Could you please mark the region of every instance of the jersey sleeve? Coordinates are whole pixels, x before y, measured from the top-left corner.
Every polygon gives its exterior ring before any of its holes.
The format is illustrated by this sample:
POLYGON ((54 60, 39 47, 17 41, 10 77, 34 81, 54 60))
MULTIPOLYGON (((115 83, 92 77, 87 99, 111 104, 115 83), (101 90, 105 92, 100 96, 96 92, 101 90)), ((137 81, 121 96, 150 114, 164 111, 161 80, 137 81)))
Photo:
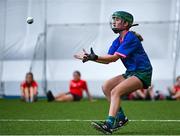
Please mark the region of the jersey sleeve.
POLYGON ((119 44, 117 42, 118 38, 114 40, 108 51, 109 56, 110 55, 114 55, 114 54, 118 48, 117 44, 119 44))
POLYGON ((34 80, 33 87, 38 87, 38 83, 35 81, 34 80))
POLYGON ((111 47, 109 49, 108 53, 109 55, 113 55, 115 53, 116 49, 112 44, 111 47))
POLYGON ((137 49, 139 46, 138 42, 132 38, 128 38, 130 39, 126 39, 122 42, 124 43, 121 43, 120 47, 115 51, 115 54, 121 56, 123 58, 125 58, 137 49))

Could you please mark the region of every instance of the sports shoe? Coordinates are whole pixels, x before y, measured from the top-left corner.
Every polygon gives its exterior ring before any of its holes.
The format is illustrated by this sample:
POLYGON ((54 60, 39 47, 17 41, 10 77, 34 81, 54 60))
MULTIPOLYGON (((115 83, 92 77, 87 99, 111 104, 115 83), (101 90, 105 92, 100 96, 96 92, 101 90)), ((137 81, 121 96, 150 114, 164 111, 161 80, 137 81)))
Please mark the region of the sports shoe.
POLYGON ((105 121, 106 122, 91 122, 91 125, 97 130, 105 134, 112 134, 112 129, 109 123, 105 121))
POLYGON ((115 124, 112 129, 114 131, 116 131, 123 126, 127 125, 128 121, 128 118, 126 117, 122 120, 116 121, 115 124))
POLYGON ((49 90, 46 95, 47 95, 48 102, 54 101, 55 99, 51 91, 49 90))

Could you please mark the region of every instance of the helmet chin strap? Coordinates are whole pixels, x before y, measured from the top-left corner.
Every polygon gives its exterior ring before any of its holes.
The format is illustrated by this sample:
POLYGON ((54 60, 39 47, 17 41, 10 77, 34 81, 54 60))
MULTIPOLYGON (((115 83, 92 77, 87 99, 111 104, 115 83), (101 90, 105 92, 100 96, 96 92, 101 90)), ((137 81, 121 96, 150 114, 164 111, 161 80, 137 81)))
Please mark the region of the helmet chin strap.
POLYGON ((115 34, 120 33, 125 30, 127 29, 123 29, 113 28, 112 29, 115 34))
MULTIPOLYGON (((127 29, 119 29, 114 27, 113 29, 112 27, 112 29, 115 34, 120 33, 125 30, 127 29)), ((138 26, 140 24, 132 24, 131 27, 130 25, 128 29, 134 26, 138 26)))

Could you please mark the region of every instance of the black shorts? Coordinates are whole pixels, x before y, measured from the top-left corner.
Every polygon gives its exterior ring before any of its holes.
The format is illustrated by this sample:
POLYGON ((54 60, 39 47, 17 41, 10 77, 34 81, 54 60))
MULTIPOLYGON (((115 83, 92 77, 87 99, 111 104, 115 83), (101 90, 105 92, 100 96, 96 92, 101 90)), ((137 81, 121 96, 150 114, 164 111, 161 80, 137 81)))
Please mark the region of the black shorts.
POLYGON ((71 94, 73 97, 73 101, 79 101, 83 98, 81 96, 74 94, 70 92, 65 93, 67 94, 71 94))

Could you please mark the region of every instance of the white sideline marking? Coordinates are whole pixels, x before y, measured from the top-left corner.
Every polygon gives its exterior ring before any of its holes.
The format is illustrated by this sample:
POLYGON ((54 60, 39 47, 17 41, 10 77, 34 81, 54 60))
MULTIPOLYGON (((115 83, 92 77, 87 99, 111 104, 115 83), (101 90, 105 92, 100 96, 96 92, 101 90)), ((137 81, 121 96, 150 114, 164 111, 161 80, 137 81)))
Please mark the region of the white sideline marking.
MULTIPOLYGON (((0 119, 0 122, 84 122, 99 121, 104 121, 102 120, 87 120, 73 119, 48 119, 46 120, 42 119, 36 120, 38 119, 0 119)), ((180 120, 130 120, 128 121, 135 122, 180 122, 180 120)))

